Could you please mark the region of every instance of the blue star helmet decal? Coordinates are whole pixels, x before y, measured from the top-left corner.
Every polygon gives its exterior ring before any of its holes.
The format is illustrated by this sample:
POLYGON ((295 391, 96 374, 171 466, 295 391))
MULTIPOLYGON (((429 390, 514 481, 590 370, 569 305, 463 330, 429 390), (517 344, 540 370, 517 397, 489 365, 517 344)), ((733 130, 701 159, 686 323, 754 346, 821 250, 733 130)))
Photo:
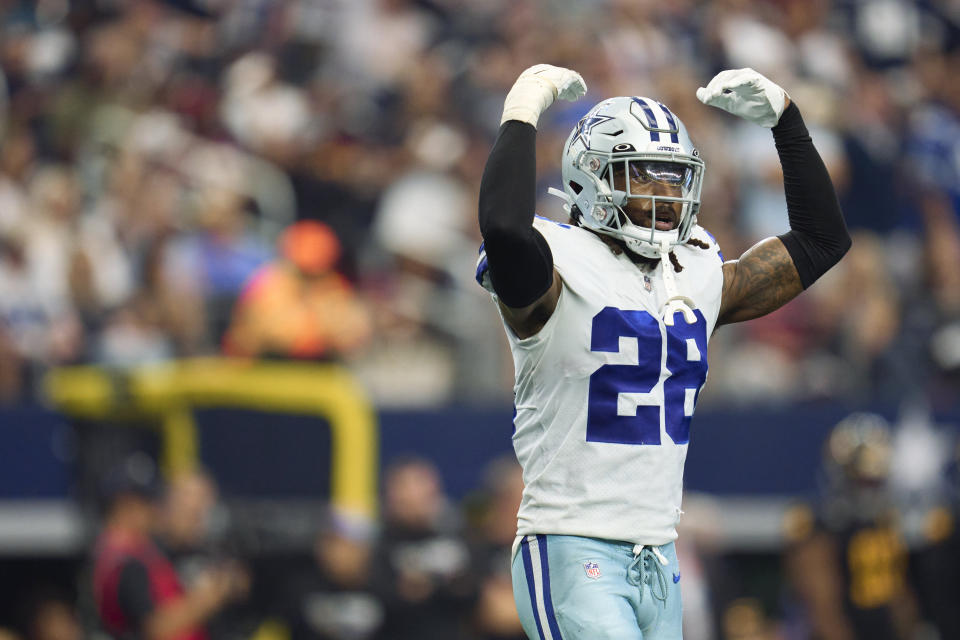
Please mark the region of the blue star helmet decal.
POLYGON ((586 149, 590 149, 590 138, 592 129, 598 125, 613 119, 612 116, 601 115, 594 113, 587 113, 578 123, 574 138, 571 144, 571 146, 579 140, 583 143, 586 149))

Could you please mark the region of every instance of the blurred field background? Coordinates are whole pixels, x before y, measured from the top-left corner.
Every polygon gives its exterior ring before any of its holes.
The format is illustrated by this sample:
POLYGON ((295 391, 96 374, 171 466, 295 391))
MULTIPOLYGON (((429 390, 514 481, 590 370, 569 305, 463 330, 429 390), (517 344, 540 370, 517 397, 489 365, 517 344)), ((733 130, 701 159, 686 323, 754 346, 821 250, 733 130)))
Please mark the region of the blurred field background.
POLYGON ((721 329, 711 341, 710 374, 693 426, 681 538, 688 640, 811 638, 811 624, 793 589, 789 551, 799 503, 816 505, 839 490, 836 454, 823 458, 831 427, 855 410, 880 414, 892 426, 875 446, 886 458, 879 481, 909 558, 910 638, 951 640, 937 604, 960 599, 960 549, 953 524, 958 495, 957 438, 960 407, 960 6, 950 0, 212 0, 0 0, 0 634, 31 640, 73 640, 98 634, 90 596, 89 553, 101 523, 105 484, 116 467, 158 468, 170 487, 163 512, 195 529, 182 571, 230 559, 244 564, 250 587, 209 624, 213 638, 511 638, 519 635, 511 614, 508 556, 519 485, 510 457, 512 364, 495 308, 472 277, 480 239, 474 218, 479 181, 508 87, 525 67, 545 61, 580 70, 591 90, 578 104, 556 104, 541 120, 538 139, 540 214, 560 220, 564 214, 545 189, 559 183, 559 151, 569 130, 592 104, 611 95, 657 96, 684 120, 707 165, 700 223, 714 233, 728 259, 787 227, 779 165, 770 133, 698 104, 693 93, 720 69, 752 66, 785 87, 800 107, 839 192, 855 244, 843 262, 801 297, 770 317, 721 329), (408 520, 420 522, 440 541, 413 564, 446 577, 421 599, 390 579, 391 530, 408 520), (369 597, 334 630, 331 609, 310 594, 362 590, 369 597), (923 566, 944 568, 932 583, 923 566))

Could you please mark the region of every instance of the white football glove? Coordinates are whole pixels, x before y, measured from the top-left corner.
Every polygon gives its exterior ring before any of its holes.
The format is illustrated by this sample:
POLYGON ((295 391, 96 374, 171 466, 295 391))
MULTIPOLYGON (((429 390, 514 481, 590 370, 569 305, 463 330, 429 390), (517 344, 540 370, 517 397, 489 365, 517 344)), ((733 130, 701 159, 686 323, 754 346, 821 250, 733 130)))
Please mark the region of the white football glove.
POLYGON ((572 101, 584 95, 587 89, 586 84, 580 74, 572 70, 545 64, 538 64, 527 69, 521 74, 509 92, 505 100, 501 124, 511 119, 526 122, 536 127, 539 117, 557 98, 572 101))
POLYGON ((768 128, 776 125, 783 113, 788 96, 782 88, 755 70, 748 68, 721 71, 704 87, 699 88, 696 92, 697 98, 705 104, 719 108, 752 122, 768 128))

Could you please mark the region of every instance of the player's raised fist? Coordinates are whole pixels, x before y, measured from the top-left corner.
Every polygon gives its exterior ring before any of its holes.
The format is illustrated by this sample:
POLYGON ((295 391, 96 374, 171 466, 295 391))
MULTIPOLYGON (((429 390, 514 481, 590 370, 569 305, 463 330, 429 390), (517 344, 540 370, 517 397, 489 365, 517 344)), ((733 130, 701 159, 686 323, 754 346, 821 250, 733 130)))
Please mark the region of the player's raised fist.
POLYGON ((587 89, 585 82, 580 74, 573 70, 546 64, 538 64, 527 69, 518 77, 518 82, 529 77, 540 83, 547 83, 552 89, 554 97, 564 100, 573 101, 584 95, 587 89))
POLYGON ((501 123, 511 120, 526 122, 536 127, 539 117, 557 98, 572 101, 584 95, 587 89, 585 82, 579 73, 570 69, 544 64, 537 64, 522 72, 506 97, 501 123))
POLYGON ((748 68, 721 71, 704 87, 699 88, 696 93, 697 98, 705 104, 719 108, 752 122, 768 128, 776 125, 788 103, 789 97, 783 89, 755 70, 748 68))

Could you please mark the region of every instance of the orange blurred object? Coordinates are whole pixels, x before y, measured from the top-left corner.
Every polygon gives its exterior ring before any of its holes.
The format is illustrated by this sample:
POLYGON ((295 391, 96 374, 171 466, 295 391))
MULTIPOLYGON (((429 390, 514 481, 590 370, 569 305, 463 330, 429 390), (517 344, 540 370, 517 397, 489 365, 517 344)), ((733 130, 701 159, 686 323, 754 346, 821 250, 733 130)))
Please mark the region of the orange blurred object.
POLYGON ((289 357, 303 359, 339 358, 362 347, 370 337, 372 325, 368 311, 347 280, 334 270, 305 277, 304 272, 287 263, 279 262, 264 266, 251 280, 234 308, 233 319, 224 341, 224 350, 228 355, 246 357, 289 357))
POLYGON ((340 243, 334 231, 327 225, 320 222, 307 220, 295 223, 286 229, 280 239, 280 248, 282 255, 295 265, 302 272, 311 275, 316 275, 330 271, 339 259, 341 254, 340 243))

